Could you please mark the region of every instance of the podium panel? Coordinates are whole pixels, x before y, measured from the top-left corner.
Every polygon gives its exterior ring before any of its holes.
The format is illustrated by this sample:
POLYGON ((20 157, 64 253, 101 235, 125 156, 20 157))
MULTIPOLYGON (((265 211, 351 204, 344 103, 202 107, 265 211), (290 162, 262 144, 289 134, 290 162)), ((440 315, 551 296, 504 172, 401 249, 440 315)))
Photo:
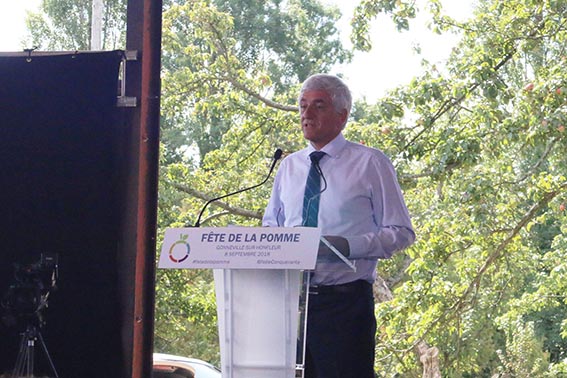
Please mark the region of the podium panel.
POLYGON ((297 372, 303 374, 305 352, 306 312, 308 308, 308 289, 311 271, 316 268, 321 272, 343 269, 356 269, 354 262, 348 260, 322 236, 320 229, 308 227, 276 227, 272 228, 226 227, 222 228, 171 228, 166 230, 158 267, 169 269, 188 269, 200 268, 213 269, 215 282, 222 378, 294 378, 297 372), (320 242, 326 244, 335 255, 320 261, 317 257, 320 242))
POLYGON ((216 269, 214 273, 217 297, 218 324, 221 353, 221 367, 223 378, 289 378, 295 375, 299 314, 300 270, 258 270, 242 269, 220 270, 216 269))

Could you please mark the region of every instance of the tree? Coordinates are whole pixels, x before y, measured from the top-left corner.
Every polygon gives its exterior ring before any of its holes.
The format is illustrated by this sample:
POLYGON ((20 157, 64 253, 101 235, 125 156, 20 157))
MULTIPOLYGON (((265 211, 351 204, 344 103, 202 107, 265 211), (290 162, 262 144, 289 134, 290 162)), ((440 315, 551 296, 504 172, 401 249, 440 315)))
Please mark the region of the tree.
MULTIPOLYGON (((42 50, 50 50, 73 51, 90 49, 90 37, 92 20, 91 15, 92 2, 88 0, 69 1, 65 0, 42 0, 39 12, 27 14, 26 22, 29 35, 26 42, 31 47, 42 50)), ((102 49, 111 50, 125 47, 126 15, 126 0, 105 0, 104 5, 103 24, 102 49)))
MULTIPOLYGON (((557 283, 557 266, 566 252, 562 245, 564 201, 566 184, 564 134, 565 114, 565 41, 566 3, 562 1, 481 1, 472 19, 461 23, 444 16, 438 2, 429 1, 434 27, 439 32, 459 31, 464 37, 444 67, 427 66, 425 74, 405 87, 394 90, 378 104, 360 112, 358 122, 368 128, 368 122, 376 122, 375 128, 388 131, 379 143, 357 128, 359 139, 373 145, 382 145, 396 161, 418 232, 418 243, 408 252, 411 262, 395 289, 393 300, 379 305, 379 355, 384 371, 417 375, 420 367, 412 352, 423 339, 439 348, 442 376, 488 376, 507 363, 499 360, 496 350, 509 348, 512 356, 515 341, 504 338, 503 318, 518 321, 522 329, 527 329, 530 320, 536 318, 535 333, 543 339, 543 351, 536 342, 522 352, 525 359, 531 352, 549 353, 548 368, 564 364, 565 342, 549 324, 565 324, 563 304, 550 282, 557 283), (534 291, 548 299, 558 298, 558 302, 534 303, 534 291)), ((403 1, 363 1, 357 10, 355 35, 365 47, 367 22, 380 12, 388 13, 402 29, 410 27, 415 4, 403 1)), ((394 260, 390 264, 394 269, 401 264, 394 260)))
POLYGON ((176 156, 180 148, 191 145, 201 161, 210 152, 220 148, 223 137, 232 126, 242 124, 241 119, 254 118, 266 123, 271 121, 272 114, 258 114, 262 107, 276 110, 293 111, 295 106, 287 106, 290 84, 303 80, 311 72, 327 69, 335 63, 349 60, 351 55, 340 46, 334 25, 339 16, 336 10, 329 10, 313 0, 271 1, 218 1, 213 2, 203 1, 189 1, 171 4, 164 13, 163 60, 164 72, 164 98, 165 132, 174 133, 182 138, 164 140, 166 153, 176 156))
POLYGON ((221 10, 231 15, 234 21, 234 38, 238 41, 237 52, 240 61, 248 72, 253 76, 259 63, 261 69, 269 74, 274 91, 279 92, 288 90, 290 84, 304 81, 313 72, 330 70, 335 63, 344 63, 350 59, 351 54, 345 50, 339 40, 335 22, 340 17, 337 9, 325 7, 318 2, 305 0, 281 1, 234 0, 230 1, 217 0, 213 2, 221 10))
MULTIPOLYGON (((295 83, 310 72, 322 70, 351 56, 338 43, 334 27, 338 13, 323 7, 315 1, 262 2, 252 1, 189 1, 169 4, 164 14, 163 57, 163 161, 160 193, 168 193, 179 200, 163 207, 162 217, 170 219, 163 226, 193 224, 204 202, 212 197, 260 182, 266 173, 276 146, 288 152, 296 149, 302 142, 296 119, 295 83), (185 198, 179 199, 178 193, 185 193, 185 198)), ((194 319, 194 313, 207 313, 213 295, 210 275, 158 272, 157 308, 169 308, 170 290, 192 302, 180 318, 158 311, 156 322, 157 335, 156 346, 162 350, 197 356, 206 351, 205 359, 218 362, 216 337, 216 317, 194 319), (196 285, 209 293, 207 297, 197 296, 187 284, 191 278, 191 287, 196 285), (185 340, 175 340, 181 328, 187 330, 185 340), (205 344, 190 339, 202 340, 206 333, 205 344)), ((210 205, 201 223, 208 226, 228 224, 257 225, 271 187, 265 187, 210 205)))

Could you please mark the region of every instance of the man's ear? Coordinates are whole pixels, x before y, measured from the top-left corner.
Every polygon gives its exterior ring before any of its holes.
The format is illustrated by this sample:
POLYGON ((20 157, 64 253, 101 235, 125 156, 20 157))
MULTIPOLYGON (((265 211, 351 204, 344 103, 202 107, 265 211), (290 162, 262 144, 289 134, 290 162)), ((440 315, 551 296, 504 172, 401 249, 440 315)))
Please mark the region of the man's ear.
POLYGON ((349 114, 347 110, 345 109, 343 109, 343 110, 339 112, 340 117, 343 125, 347 125, 346 124, 348 117, 349 114))

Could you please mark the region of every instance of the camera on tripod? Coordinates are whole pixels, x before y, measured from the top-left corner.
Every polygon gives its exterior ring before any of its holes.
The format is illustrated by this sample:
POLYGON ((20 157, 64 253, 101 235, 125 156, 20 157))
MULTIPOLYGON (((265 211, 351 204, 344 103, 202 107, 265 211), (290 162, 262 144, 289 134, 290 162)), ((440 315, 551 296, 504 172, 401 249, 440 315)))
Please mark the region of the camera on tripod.
POLYGON ((34 371, 35 345, 39 343, 46 357, 54 377, 59 378, 57 371, 48 351, 40 330, 45 324, 42 311, 48 306, 48 299, 51 292, 55 289, 58 276, 58 257, 41 254, 39 261, 30 265, 14 264, 15 270, 14 274, 15 282, 9 287, 2 300, 1 304, 5 311, 1 321, 7 326, 23 325, 26 329, 21 334, 21 340, 15 366, 10 378, 35 377, 34 371))
POLYGON ((2 300, 2 306, 6 311, 3 320, 6 326, 14 326, 21 320, 28 322, 34 318, 38 321, 37 325, 42 326, 43 324, 42 310, 48 306, 48 299, 51 292, 55 289, 58 276, 58 260, 57 255, 54 256, 41 254, 39 261, 32 264, 26 265, 18 263, 14 264, 15 269, 14 274, 15 282, 9 287, 2 300))

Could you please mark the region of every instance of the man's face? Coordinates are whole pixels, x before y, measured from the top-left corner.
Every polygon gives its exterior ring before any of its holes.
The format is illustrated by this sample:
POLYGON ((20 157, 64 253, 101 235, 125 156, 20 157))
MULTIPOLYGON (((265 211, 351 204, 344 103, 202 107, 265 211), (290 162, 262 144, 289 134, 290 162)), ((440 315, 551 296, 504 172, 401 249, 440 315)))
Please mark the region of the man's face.
POLYGON ((341 131, 347 116, 347 111, 337 112, 334 107, 330 96, 326 91, 316 90, 303 92, 299 100, 301 123, 304 137, 311 142, 314 147, 319 150, 336 137, 341 131))

